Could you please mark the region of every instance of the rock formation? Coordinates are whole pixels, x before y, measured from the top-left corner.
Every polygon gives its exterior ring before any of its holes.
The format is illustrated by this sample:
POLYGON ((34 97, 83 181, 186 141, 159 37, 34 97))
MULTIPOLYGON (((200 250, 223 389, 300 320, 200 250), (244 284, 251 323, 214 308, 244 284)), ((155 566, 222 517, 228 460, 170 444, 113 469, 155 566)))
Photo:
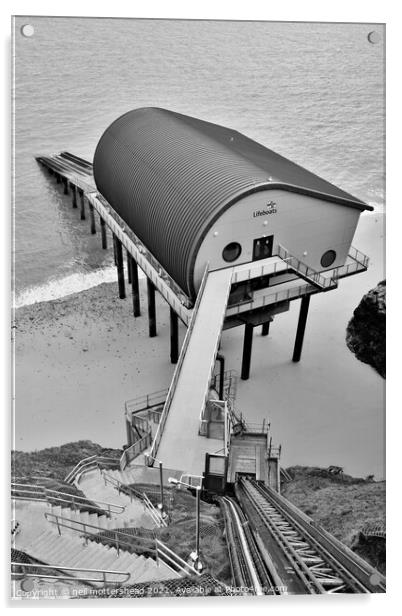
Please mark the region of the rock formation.
POLYGON ((386 310, 386 281, 384 280, 371 290, 363 297, 347 327, 346 340, 348 347, 355 355, 359 360, 372 366, 385 379, 386 369, 385 344, 386 310))

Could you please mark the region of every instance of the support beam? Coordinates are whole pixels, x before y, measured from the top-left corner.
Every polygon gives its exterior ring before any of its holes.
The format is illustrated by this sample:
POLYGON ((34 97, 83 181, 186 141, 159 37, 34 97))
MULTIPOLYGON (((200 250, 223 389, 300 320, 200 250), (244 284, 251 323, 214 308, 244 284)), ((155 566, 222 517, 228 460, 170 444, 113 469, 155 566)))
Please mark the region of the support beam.
POLYGON ((90 202, 89 206, 90 216, 90 224, 91 234, 96 234, 96 226, 95 221, 94 208, 92 204, 90 202))
POLYGON ((299 317, 296 335, 294 349, 292 358, 293 362, 297 362, 300 360, 302 351, 305 330, 309 307, 310 299, 310 295, 305 295, 301 301, 299 317))
POLYGON ((219 392, 218 390, 219 399, 222 400, 224 399, 224 381, 225 363, 225 359, 223 355, 219 353, 218 352, 216 360, 220 363, 219 382, 219 392))
POLYGON ((154 338, 157 334, 156 327, 156 319, 155 296, 155 288, 151 280, 147 277, 148 304, 148 309, 149 331, 149 336, 154 338))
POLYGON ((67 195, 69 194, 68 186, 68 182, 67 178, 63 177, 64 189, 64 194, 67 195))
POLYGON ((170 307, 170 358, 172 364, 176 364, 178 360, 179 354, 179 338, 178 317, 175 311, 170 307))
POLYGON ((126 419, 126 427, 127 441, 127 445, 128 447, 132 445, 133 444, 132 431, 131 423, 126 419))
POLYGON ((267 336, 269 333, 270 325, 270 321, 268 321, 262 324, 262 328, 261 335, 263 336, 267 336))
POLYGON ((138 270, 138 266, 134 258, 130 256, 130 261, 132 292, 133 307, 133 311, 134 317, 139 317, 141 313, 140 310, 140 300, 139 287, 138 270))
POLYGON ((85 220, 86 217, 85 212, 85 200, 84 191, 81 189, 79 189, 80 201, 81 208, 80 209, 80 218, 81 220, 85 220))
POLYGON ((60 184, 61 182, 61 178, 60 174, 56 173, 56 178, 57 184, 60 184))
POLYGON ((104 219, 100 216, 101 236, 102 244, 102 248, 106 250, 107 248, 107 240, 106 225, 104 219))
POLYGON ((126 251, 127 267, 127 269, 128 283, 131 284, 131 275, 130 258, 130 254, 127 249, 126 251))
POLYGON ((122 244, 120 240, 114 235, 114 239, 116 254, 118 280, 119 294, 120 299, 124 299, 126 296, 125 291, 124 270, 123 257, 122 244))
POLYGON ((242 380, 248 380, 250 375, 250 368, 252 351, 253 333, 254 326, 250 323, 246 323, 244 332, 243 355, 242 359, 241 376, 242 380))
POLYGON ((70 185, 72 193, 72 205, 75 210, 77 207, 77 189, 75 185, 71 184, 70 185))

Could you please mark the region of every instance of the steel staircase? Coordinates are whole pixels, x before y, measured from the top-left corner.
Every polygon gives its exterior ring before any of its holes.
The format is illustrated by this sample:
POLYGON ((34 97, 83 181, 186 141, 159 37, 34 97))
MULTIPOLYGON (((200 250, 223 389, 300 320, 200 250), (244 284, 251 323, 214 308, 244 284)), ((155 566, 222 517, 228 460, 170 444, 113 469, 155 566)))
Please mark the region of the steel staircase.
POLYGON ((130 574, 125 584, 144 581, 178 578, 179 576, 163 563, 128 552, 121 549, 119 551, 114 547, 107 546, 100 543, 90 542, 86 544, 78 532, 63 528, 66 532, 60 536, 57 532, 57 526, 43 531, 30 546, 25 547, 26 552, 45 563, 61 566, 67 569, 74 568, 81 570, 70 572, 75 577, 82 577, 82 570, 91 570, 91 569, 129 573, 130 574))
MULTIPOLYGON (((96 503, 106 498, 118 503, 125 508, 123 514, 112 514, 111 518, 115 527, 124 526, 123 521, 135 520, 135 526, 151 529, 157 526, 156 522, 144 504, 143 500, 139 494, 138 498, 130 496, 120 491, 116 490, 114 486, 104 478, 102 472, 96 469, 86 472, 80 476, 78 486, 90 500, 96 503)), ((123 478, 123 472, 108 470, 108 476, 117 473, 123 478)), ((125 480, 121 482, 126 484, 134 482, 125 480)))
POLYGON ((321 291, 326 291, 331 290, 337 287, 338 283, 336 274, 327 278, 312 268, 301 261, 301 260, 289 253, 290 252, 279 244, 277 254, 283 261, 287 263, 289 269, 296 273, 300 278, 313 285, 321 291))

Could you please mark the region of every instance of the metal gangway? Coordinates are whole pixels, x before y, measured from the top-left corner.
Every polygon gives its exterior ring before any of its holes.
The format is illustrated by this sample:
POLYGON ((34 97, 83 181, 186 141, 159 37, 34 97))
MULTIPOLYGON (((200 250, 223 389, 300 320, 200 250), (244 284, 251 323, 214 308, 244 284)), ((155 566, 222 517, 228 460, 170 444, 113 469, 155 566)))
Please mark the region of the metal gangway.
POLYGON ((233 267, 211 272, 205 271, 203 279, 172 382, 168 394, 149 458, 150 462, 156 458, 162 460, 165 467, 182 469, 191 474, 200 475, 204 469, 205 453, 217 453, 223 446, 223 440, 203 437, 199 433, 200 423, 209 392, 210 383, 212 378, 232 280, 233 267))

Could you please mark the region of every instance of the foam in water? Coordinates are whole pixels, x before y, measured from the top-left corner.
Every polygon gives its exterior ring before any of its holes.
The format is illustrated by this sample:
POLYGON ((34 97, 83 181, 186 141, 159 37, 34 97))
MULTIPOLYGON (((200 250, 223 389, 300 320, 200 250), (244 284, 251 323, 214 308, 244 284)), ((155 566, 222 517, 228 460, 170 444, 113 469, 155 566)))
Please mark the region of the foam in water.
MULTIPOLYGON (((60 279, 51 279, 41 285, 27 288, 16 294, 14 308, 18 308, 36 303, 59 299, 66 296, 98 286, 99 284, 113 282, 117 279, 115 266, 111 265, 103 269, 86 273, 78 272, 70 274, 60 279)), ((143 277, 141 270, 139 270, 139 277, 143 277)))

